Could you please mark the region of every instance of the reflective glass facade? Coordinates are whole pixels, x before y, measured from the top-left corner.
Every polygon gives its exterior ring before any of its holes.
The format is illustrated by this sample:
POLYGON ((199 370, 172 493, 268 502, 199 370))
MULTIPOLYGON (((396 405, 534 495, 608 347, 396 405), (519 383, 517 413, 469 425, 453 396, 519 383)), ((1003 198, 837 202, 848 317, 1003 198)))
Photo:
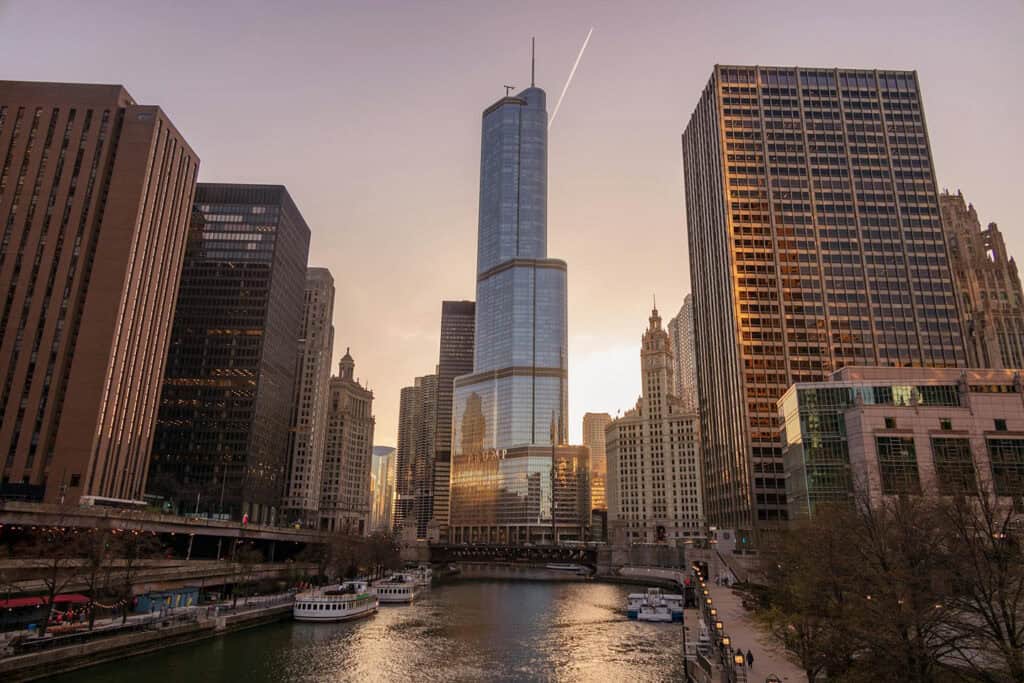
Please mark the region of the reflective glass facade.
MULTIPOLYGON (((541 483, 532 499, 526 492, 535 477, 546 482, 550 502, 551 470, 551 445, 566 443, 567 385, 567 322, 566 263, 547 257, 546 207, 547 203, 547 116, 544 91, 533 86, 513 96, 504 97, 483 112, 475 333, 472 373, 455 379, 452 424, 451 525, 454 539, 470 537, 462 533, 471 525, 479 534, 481 525, 546 525, 541 483)), ((572 470, 581 476, 590 469, 582 450, 572 470)), ((573 510, 570 526, 584 523, 589 510, 573 510)))

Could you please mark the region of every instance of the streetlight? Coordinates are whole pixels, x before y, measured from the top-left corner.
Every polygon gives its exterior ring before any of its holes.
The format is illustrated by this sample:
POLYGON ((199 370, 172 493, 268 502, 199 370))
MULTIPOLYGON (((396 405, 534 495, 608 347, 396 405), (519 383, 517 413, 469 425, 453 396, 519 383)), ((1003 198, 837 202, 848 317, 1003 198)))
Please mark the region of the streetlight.
POLYGON ((710 616, 713 618, 717 617, 717 608, 711 608, 710 611, 710 616))
POLYGON ((727 648, 731 646, 731 639, 728 635, 723 635, 722 638, 722 646, 726 648, 727 648))
POLYGON ((743 667, 745 663, 743 655, 736 654, 733 659, 735 666, 743 667))
POLYGON ((719 633, 723 632, 724 626, 723 622, 719 621, 715 621, 715 628, 719 633))

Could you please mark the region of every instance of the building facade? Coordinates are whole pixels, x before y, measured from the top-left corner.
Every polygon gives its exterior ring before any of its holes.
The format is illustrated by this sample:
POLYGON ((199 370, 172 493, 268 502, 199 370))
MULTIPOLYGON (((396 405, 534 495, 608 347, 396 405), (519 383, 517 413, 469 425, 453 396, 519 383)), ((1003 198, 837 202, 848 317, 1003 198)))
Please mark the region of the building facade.
POLYGON ((367 533, 370 508, 372 454, 375 420, 372 413, 373 393, 362 385, 354 375, 354 360, 348 349, 339 362, 339 376, 331 378, 329 388, 326 441, 320 503, 320 529, 360 535, 367 533))
POLYGON ((776 402, 792 383, 820 380, 846 365, 960 367, 967 363, 950 266, 943 236, 935 178, 918 80, 915 72, 737 66, 716 66, 682 138, 705 484, 705 505, 709 524, 739 530, 784 524, 788 511, 776 402))
POLYGON ((145 488, 158 401, 200 160, 158 106, 138 105, 122 86, 0 81, 0 220, 4 234, 0 243, 0 286, 5 300, 0 320, 0 374, 3 378, 0 424, 0 497, 56 503, 76 503, 84 496, 140 500, 145 488))
POLYGON ((452 443, 452 414, 455 377, 472 373, 473 365, 475 330, 475 301, 443 301, 442 306, 439 361, 437 367, 438 389, 435 432, 434 437, 433 488, 433 503, 432 518, 436 522, 442 537, 447 537, 449 522, 451 463, 452 443))
POLYGON ((788 501, 793 517, 812 515, 819 505, 865 501, 877 506, 888 497, 902 495, 971 495, 983 490, 1012 502, 1024 495, 1024 398, 1020 373, 1012 370, 846 367, 825 381, 793 384, 777 404, 783 418, 788 501))
POLYGON ((695 413, 685 409, 680 400, 671 393, 673 364, 668 333, 662 328, 658 311, 654 308, 642 340, 641 355, 642 393, 634 409, 609 424, 605 430, 608 465, 608 522, 611 537, 617 542, 634 543, 680 543, 705 536, 701 483, 701 461, 699 455, 699 422, 695 413))
POLYGON ((585 449, 565 447, 567 424, 567 318, 565 261, 547 258, 547 116, 544 90, 532 86, 515 95, 501 98, 483 112, 482 126, 474 365, 471 374, 456 378, 454 391, 450 525, 455 538, 548 539, 578 535, 589 519, 589 470, 585 449), (588 506, 577 509, 557 508, 558 502, 585 498, 588 506), (583 478, 572 483, 573 494, 558 490, 568 473, 583 478), (552 517, 554 508, 565 527, 561 532, 552 517))
POLYGON ((591 469, 591 502, 593 510, 607 510, 606 490, 607 474, 607 466, 605 434, 606 428, 611 421, 611 416, 607 413, 588 413, 584 414, 582 431, 583 445, 589 449, 591 469))
POLYGON ((393 529, 393 513, 395 501, 396 457, 396 448, 387 446, 374 446, 372 452, 371 483, 371 506, 369 528, 370 534, 391 534, 393 529))
POLYGON ((296 363, 296 376, 289 445, 289 472, 283 505, 286 520, 316 527, 319 521, 319 508, 327 425, 327 411, 334 336, 333 319, 335 287, 332 275, 327 268, 307 268, 302 327, 296 363))
POLYGON ((1003 237, 996 223, 990 223, 983 231, 975 207, 966 203, 961 192, 954 195, 945 192, 939 196, 943 226, 949 249, 952 269, 959 298, 962 326, 964 330, 969 364, 971 368, 1024 368, 1024 296, 1015 260, 1008 255, 1003 237))
POLYGON ((149 491, 176 501, 180 507, 238 519, 247 514, 252 521, 274 523, 280 510, 287 474, 291 409, 296 370, 296 343, 300 338, 310 230, 284 186, 199 183, 196 194, 197 215, 191 224, 162 390, 150 472, 149 491))
POLYGON ((679 311, 667 324, 673 358, 673 392, 680 400, 685 409, 699 413, 698 407, 696 365, 694 342, 693 299, 691 294, 687 294, 679 311))
POLYGON ((433 506, 433 468, 435 448, 435 435, 438 400, 438 375, 432 374, 415 379, 420 389, 419 397, 418 418, 415 429, 413 458, 411 463, 413 487, 413 517, 404 521, 407 525, 411 523, 415 526, 417 540, 427 538, 427 528, 432 518, 433 506))
POLYGON ((415 488, 414 479, 417 433, 421 423, 422 389, 419 381, 414 381, 414 385, 402 388, 400 394, 399 422, 398 427, 396 457, 396 488, 395 513, 392 521, 396 532, 400 532, 408 520, 414 519, 415 488))

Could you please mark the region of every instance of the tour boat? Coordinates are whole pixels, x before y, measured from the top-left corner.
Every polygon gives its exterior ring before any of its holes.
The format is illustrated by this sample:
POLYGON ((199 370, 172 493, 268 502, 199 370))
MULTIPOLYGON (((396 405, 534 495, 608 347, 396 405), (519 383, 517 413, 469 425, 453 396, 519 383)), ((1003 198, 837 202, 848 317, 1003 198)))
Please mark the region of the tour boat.
POLYGON ((420 590, 420 585, 414 575, 407 573, 398 573, 378 582, 375 586, 380 603, 412 603, 420 590))
POLYGON ((588 569, 582 565, 570 563, 549 563, 544 566, 547 569, 558 571, 572 572, 582 576, 590 573, 588 569))
POLYGON ((412 577, 418 587, 430 587, 432 582, 433 574, 432 568, 426 564, 422 564, 413 569, 406 570, 405 574, 412 577))
POLYGON ((681 595, 663 593, 657 588, 648 588, 645 593, 633 593, 628 595, 627 602, 627 616, 631 619, 636 619, 646 621, 683 621, 683 600, 681 595), (667 619, 663 618, 664 614, 668 615, 667 619))
POLYGON ((339 585, 329 586, 296 595, 293 611, 293 618, 299 621, 324 622, 348 620, 370 615, 378 610, 379 602, 377 591, 364 581, 349 581, 339 585))

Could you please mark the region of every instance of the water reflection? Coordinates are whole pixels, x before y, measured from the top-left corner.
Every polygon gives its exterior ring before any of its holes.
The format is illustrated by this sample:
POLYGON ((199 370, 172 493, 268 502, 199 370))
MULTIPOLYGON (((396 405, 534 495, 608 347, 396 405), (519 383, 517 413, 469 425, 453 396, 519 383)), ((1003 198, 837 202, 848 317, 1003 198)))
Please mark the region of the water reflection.
POLYGON ((678 624, 642 624, 624 619, 625 595, 637 587, 574 583, 473 582, 434 588, 414 606, 386 606, 370 619, 338 624, 282 623, 78 672, 58 679, 66 683, 126 682, 144 676, 147 683, 178 681, 223 681, 307 683, 326 681, 603 681, 607 680, 654 681, 678 680, 680 673, 681 633, 678 624))

